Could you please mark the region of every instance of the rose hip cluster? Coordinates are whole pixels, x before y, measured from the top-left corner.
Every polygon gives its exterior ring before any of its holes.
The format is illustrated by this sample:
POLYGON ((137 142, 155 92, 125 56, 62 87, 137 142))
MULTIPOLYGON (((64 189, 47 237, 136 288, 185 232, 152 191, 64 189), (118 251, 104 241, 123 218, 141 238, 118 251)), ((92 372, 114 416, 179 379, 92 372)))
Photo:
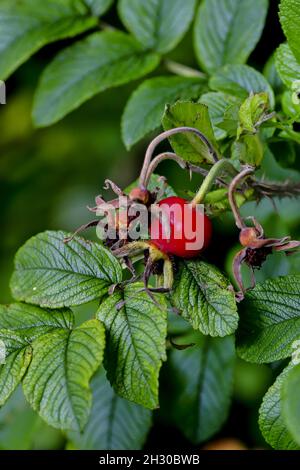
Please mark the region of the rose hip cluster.
MULTIPOLYGON (((240 214, 236 201, 236 192, 243 182, 253 174, 254 168, 244 165, 239 173, 228 159, 220 159, 209 141, 199 130, 189 127, 180 127, 163 132, 151 142, 147 149, 138 184, 127 195, 113 182, 107 179, 105 188, 111 188, 117 197, 107 203, 100 195, 96 199, 96 206, 88 210, 106 215, 104 229, 114 229, 114 236, 103 241, 115 256, 120 258, 132 274, 131 282, 140 278, 134 267, 134 261, 144 259, 145 267, 142 276, 146 290, 151 296, 153 292, 167 292, 173 288, 173 274, 176 258, 190 259, 199 257, 210 244, 212 235, 212 224, 202 205, 213 184, 220 178, 231 178, 230 183, 223 183, 228 189, 228 200, 237 225, 240 231, 240 242, 243 248, 236 255, 233 262, 233 275, 239 288, 236 294, 237 300, 243 300, 245 289, 241 274, 241 266, 244 262, 250 268, 252 275, 252 288, 255 284, 253 270, 261 267, 267 256, 275 251, 283 251, 289 254, 299 248, 300 242, 290 240, 290 236, 279 239, 265 238, 263 229, 254 217, 249 218, 252 225, 248 226, 240 214), (205 177, 201 186, 192 201, 176 196, 164 197, 166 182, 164 178, 160 177, 160 186, 151 192, 149 188, 150 179, 159 163, 167 158, 178 163, 180 167, 193 172, 204 173, 205 177), (163 140, 177 133, 194 133, 208 149, 206 160, 210 165, 209 172, 189 163, 174 153, 168 151, 151 158, 157 146, 163 140), (138 205, 149 213, 147 234, 141 239, 133 239, 128 229, 136 220, 131 211, 138 205), (157 287, 149 288, 150 275, 157 275, 157 287), (107 209, 108 205, 114 209, 114 215, 107 209)), ((99 218, 79 228, 75 233, 92 226, 99 225, 99 218)))

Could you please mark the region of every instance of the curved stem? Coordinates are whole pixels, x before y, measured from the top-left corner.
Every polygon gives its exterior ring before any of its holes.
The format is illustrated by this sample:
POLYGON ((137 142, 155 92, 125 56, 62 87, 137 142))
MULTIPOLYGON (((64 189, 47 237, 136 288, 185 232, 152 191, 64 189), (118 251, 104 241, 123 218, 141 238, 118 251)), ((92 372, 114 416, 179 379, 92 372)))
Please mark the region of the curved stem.
POLYGON ((171 160, 175 161, 182 169, 188 168, 188 164, 180 157, 176 154, 171 152, 165 152, 158 155, 153 159, 149 165, 145 179, 144 183, 145 187, 147 187, 149 183, 150 178, 159 164, 163 161, 168 159, 171 160))
POLYGON ((149 145, 146 152, 144 161, 142 169, 140 174, 139 183, 140 187, 144 189, 146 188, 145 182, 152 156, 156 148, 161 142, 167 138, 171 137, 173 135, 180 133, 193 133, 198 136, 201 141, 206 145, 214 161, 218 161, 218 157, 216 152, 210 142, 205 136, 204 134, 197 129, 190 127, 177 127, 179 128, 174 128, 166 131, 157 136, 149 145))
POLYGON ((246 227, 246 226, 242 218, 237 205, 235 198, 235 194, 237 187, 241 182, 242 180, 246 178, 254 172, 256 170, 252 167, 246 167, 237 175, 235 177, 232 181, 229 186, 228 193, 228 197, 232 212, 234 216, 237 227, 242 230, 242 229, 246 227))
MULTIPOLYGON (((189 163, 176 154, 171 152, 166 152, 158 155, 152 160, 147 172, 145 183, 145 186, 148 186, 151 175, 154 173, 158 165, 163 161, 168 159, 174 161, 183 169, 189 170, 193 173, 197 173, 205 177, 208 175, 209 171, 205 169, 195 165, 189 163)), ((216 181, 219 186, 227 187, 228 185, 226 182, 219 178, 217 178, 216 181)))
POLYGON ((226 159, 222 159, 216 163, 211 169, 205 178, 201 186, 190 204, 194 205, 202 203, 206 195, 217 178, 224 170, 228 170, 231 174, 236 175, 237 171, 236 170, 230 161, 226 159))
POLYGON ((177 75, 185 77, 194 77, 198 78, 207 79, 207 75, 206 74, 202 72, 182 64, 169 59, 165 59, 163 63, 168 71, 169 71, 177 75))

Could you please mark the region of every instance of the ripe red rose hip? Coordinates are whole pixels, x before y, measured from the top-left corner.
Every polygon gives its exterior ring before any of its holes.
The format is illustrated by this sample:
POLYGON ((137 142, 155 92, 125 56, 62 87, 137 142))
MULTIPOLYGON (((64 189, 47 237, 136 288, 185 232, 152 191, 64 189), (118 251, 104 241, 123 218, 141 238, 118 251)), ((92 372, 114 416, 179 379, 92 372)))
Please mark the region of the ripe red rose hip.
POLYGON ((212 226, 210 220, 199 207, 193 205, 188 201, 182 198, 173 196, 162 200, 157 204, 161 212, 162 216, 153 218, 151 224, 151 242, 164 253, 173 255, 184 258, 192 258, 197 256, 208 246, 211 239, 212 231, 212 226))

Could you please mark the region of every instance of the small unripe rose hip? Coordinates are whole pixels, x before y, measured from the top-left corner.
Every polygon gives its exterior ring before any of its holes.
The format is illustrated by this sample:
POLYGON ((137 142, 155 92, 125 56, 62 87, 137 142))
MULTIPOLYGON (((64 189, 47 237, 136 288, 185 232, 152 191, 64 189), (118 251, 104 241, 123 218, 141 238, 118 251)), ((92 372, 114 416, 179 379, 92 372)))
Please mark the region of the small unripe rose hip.
POLYGON ((253 227, 245 227, 247 228, 243 228, 240 233, 239 238, 241 245, 247 247, 251 246, 252 243, 256 241, 258 237, 258 233, 256 229, 253 227))
POLYGON ((179 197, 169 197, 162 200, 157 204, 161 210, 167 214, 169 235, 166 239, 166 231, 161 221, 157 216, 151 223, 151 242, 163 252, 167 254, 171 254, 183 258, 192 258, 197 256, 208 246, 211 239, 212 231, 212 226, 208 217, 197 206, 193 206, 189 201, 179 197), (191 244, 195 245, 198 247, 191 247, 191 244), (169 216, 167 210, 171 210, 169 216))
POLYGON ((129 194, 129 199, 133 201, 137 201, 143 203, 143 204, 147 204, 148 203, 150 198, 150 194, 148 190, 137 187, 136 187, 132 189, 129 194))

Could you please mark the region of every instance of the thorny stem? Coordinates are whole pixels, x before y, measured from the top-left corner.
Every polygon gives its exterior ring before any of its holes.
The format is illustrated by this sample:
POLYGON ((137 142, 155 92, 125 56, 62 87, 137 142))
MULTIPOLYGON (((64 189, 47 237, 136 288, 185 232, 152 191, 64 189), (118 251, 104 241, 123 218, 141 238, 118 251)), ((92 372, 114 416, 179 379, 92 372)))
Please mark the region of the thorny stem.
POLYGON ((192 201, 191 204, 194 205, 202 203, 206 195, 209 191, 216 179, 224 170, 228 170, 231 174, 235 176, 237 171, 229 160, 223 159, 214 164, 214 165, 209 172, 202 183, 202 184, 192 201))
MULTIPOLYGON (((150 177, 155 171, 158 165, 163 161, 168 159, 173 160, 183 169, 189 170, 190 172, 199 174, 205 177, 208 175, 209 171, 196 165, 194 165, 186 161, 182 158, 176 154, 171 152, 165 152, 158 155, 152 160, 147 172, 146 179, 146 187, 149 183, 150 177)), ((220 178, 217 178, 216 181, 217 184, 226 188, 228 185, 225 181, 220 178)))
POLYGON ((211 155, 214 162, 218 162, 218 157, 216 152, 210 142, 205 136, 204 134, 197 129, 190 127, 178 127, 166 131, 157 136, 149 145, 146 152, 144 161, 139 180, 139 186, 144 189, 146 188, 145 182, 147 177, 148 169, 154 152, 156 148, 162 141, 171 136, 180 133, 193 133, 198 136, 201 141, 206 145, 211 155))
MULTIPOLYGON (((265 197, 273 198, 298 197, 300 196, 300 182, 296 182, 288 180, 284 182, 274 182, 266 181, 262 179, 249 178, 246 186, 241 189, 247 191, 245 190, 253 189, 255 193, 255 197, 259 200, 265 197)), ((186 162, 186 169, 191 171, 191 172, 199 174, 205 177, 208 175, 209 171, 199 166, 194 165, 186 162)), ((226 188, 228 187, 228 183, 221 178, 216 178, 215 182, 218 186, 226 188)), ((153 161, 155 161, 155 157, 153 161)))
MULTIPOLYGON (((201 175, 205 177, 208 175, 209 171, 210 170, 207 170, 198 166, 188 163, 187 164, 186 168, 192 172, 192 173, 196 173, 201 175)), ((216 178, 215 183, 222 187, 226 187, 229 185, 224 180, 220 178, 216 178)))
MULTIPOLYGON (((246 186, 242 188, 245 191, 250 189, 254 190, 254 195, 258 200, 264 197, 268 197, 270 198, 277 197, 281 198, 288 197, 295 197, 300 196, 300 182, 287 181, 282 183, 276 183, 250 178, 246 186)), ((151 162, 148 169, 145 182, 146 187, 149 183, 150 177, 155 171, 158 165, 165 160, 169 159, 174 161, 183 169, 189 170, 193 173, 197 173, 207 178, 209 171, 196 165, 191 164, 182 159, 181 157, 174 153, 170 152, 165 152, 156 156, 151 162)), ((215 177, 214 181, 218 186, 228 188, 228 183, 219 177, 215 177)), ((230 172, 235 175, 236 172, 231 165, 230 172)), ((227 164, 230 164, 229 160, 227 164)))
POLYGON ((287 181, 279 183, 275 183, 259 180, 254 180, 249 182, 251 186, 255 191, 259 197, 295 197, 300 196, 300 182, 287 181))
POLYGON ((237 205, 235 198, 235 194, 237 187, 242 181, 244 179, 254 172, 254 168, 252 167, 247 166, 237 175, 235 177, 232 181, 229 186, 228 195, 228 197, 232 212, 234 216, 237 227, 242 230, 242 229, 246 227, 246 226, 242 218, 237 205))
MULTIPOLYGON (((296 182, 288 180, 284 182, 271 182, 257 179, 253 178, 249 178, 247 184, 241 189, 244 191, 251 189, 254 190, 254 197, 259 200, 265 197, 273 198, 298 197, 300 196, 300 182, 296 182)), ((187 168, 193 172, 198 173, 204 176, 208 175, 208 170, 202 168, 197 166, 188 164, 187 168)), ((215 183, 219 186, 227 188, 229 184, 220 178, 216 178, 215 183)))
POLYGON ((166 69, 171 72, 177 75, 185 77, 193 77, 205 79, 208 78, 206 74, 202 72, 177 62, 167 59, 162 63, 164 64, 166 69))

